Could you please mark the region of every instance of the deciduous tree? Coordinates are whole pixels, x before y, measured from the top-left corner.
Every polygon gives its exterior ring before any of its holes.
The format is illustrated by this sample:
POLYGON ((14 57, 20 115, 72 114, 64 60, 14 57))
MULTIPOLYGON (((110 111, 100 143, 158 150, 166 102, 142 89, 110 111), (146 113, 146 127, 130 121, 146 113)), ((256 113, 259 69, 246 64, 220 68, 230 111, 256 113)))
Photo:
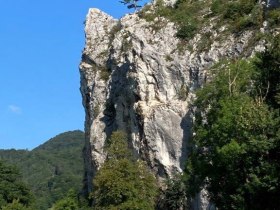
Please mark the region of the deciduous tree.
POLYGON ((131 152, 128 148, 127 137, 122 131, 118 131, 113 133, 109 141, 109 145, 107 149, 108 155, 107 159, 103 165, 97 173, 96 177, 94 179, 94 191, 92 195, 95 209, 113 210, 114 209, 139 210, 150 210, 154 209, 155 203, 155 198, 157 194, 157 189, 156 180, 153 174, 148 170, 146 165, 143 161, 135 160, 133 158, 131 152))
POLYGON ((225 62, 221 64, 212 79, 203 89, 198 92, 198 97, 196 103, 197 108, 192 151, 186 166, 187 186, 188 193, 193 195, 205 186, 208 190, 210 199, 220 209, 275 209, 279 206, 280 184, 279 175, 280 171, 279 164, 279 119, 272 109, 263 101, 257 100, 260 96, 257 88, 259 71, 265 71, 268 67, 261 69, 256 68, 253 62, 243 61, 234 61, 229 63, 225 62))

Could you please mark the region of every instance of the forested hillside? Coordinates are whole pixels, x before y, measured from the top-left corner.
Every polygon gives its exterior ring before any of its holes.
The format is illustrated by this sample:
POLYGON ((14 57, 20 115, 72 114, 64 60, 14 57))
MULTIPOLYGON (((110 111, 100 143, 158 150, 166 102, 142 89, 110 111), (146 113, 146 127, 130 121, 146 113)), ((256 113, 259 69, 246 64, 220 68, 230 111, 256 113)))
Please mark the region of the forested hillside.
POLYGON ((81 131, 72 131, 60 134, 41 145, 31 151, 23 150, 0 150, 0 159, 9 163, 17 166, 23 177, 23 180, 31 190, 34 196, 34 208, 40 210, 40 209, 45 210, 51 207, 53 203, 65 196, 71 188, 78 195, 82 188, 82 183, 84 171, 82 152, 84 144, 84 133, 81 131))

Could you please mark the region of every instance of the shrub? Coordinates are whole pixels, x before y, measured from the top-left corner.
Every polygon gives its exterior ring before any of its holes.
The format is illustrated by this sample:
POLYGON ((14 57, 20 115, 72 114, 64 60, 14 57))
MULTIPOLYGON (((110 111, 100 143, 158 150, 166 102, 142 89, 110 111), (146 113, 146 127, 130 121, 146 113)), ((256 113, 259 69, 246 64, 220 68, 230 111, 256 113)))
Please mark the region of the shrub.
POLYGON ((177 93, 178 99, 184 101, 187 99, 189 92, 189 87, 186 85, 181 85, 181 86, 178 92, 177 93))
POLYGON ((208 50, 211 46, 212 42, 213 44, 213 39, 211 39, 212 32, 211 34, 211 32, 207 32, 207 33, 202 34, 201 38, 198 44, 197 49, 200 53, 201 52, 205 50, 208 50))
POLYGON ((121 31, 122 27, 121 23, 119 22, 121 21, 117 22, 117 24, 112 27, 109 34, 109 39, 110 45, 114 39, 115 35, 120 31, 121 31))
POLYGON ((256 1, 254 0, 238 0, 240 1, 229 2, 226 7, 225 13, 224 14, 224 18, 234 20, 238 19, 241 16, 250 14, 251 12, 254 8, 256 4, 256 1))
POLYGON ((280 9, 274 9, 268 12, 268 16, 267 19, 269 23, 271 26, 275 26, 278 25, 279 27, 280 21, 280 9))
MULTIPOLYGON (((154 11, 148 10, 151 6, 147 6, 148 9, 144 8, 139 14, 140 17, 144 18, 148 21, 152 21, 153 20, 157 17, 163 17, 168 19, 174 22, 178 25, 178 31, 176 35, 179 38, 184 39, 188 39, 192 38, 197 31, 201 22, 199 18, 194 18, 197 14, 203 7, 202 6, 202 2, 192 2, 188 0, 181 0, 177 1, 177 2, 173 8, 171 7, 165 6, 161 0, 160 0, 156 2, 155 9, 154 11)), ((157 25, 162 25, 157 22, 157 25)), ((160 20, 163 21, 165 20, 160 20)))
POLYGON ((236 20, 232 26, 232 31, 235 32, 239 32, 246 28, 248 28, 254 25, 254 23, 251 17, 245 16, 243 17, 241 17, 236 20))
POLYGON ((247 28, 253 27, 256 26, 260 26, 263 20, 263 13, 261 5, 255 0, 238 0, 240 1, 231 2, 227 3, 225 11, 223 15, 224 19, 232 21, 231 23, 231 27, 230 27, 233 32, 239 32, 247 28))
POLYGON ((106 80, 107 82, 110 76, 110 74, 111 74, 109 69, 105 67, 100 67, 100 78, 104 81, 106 82, 106 80))
POLYGON ((226 4, 224 0, 213 0, 210 8, 212 12, 214 15, 218 15, 222 13, 224 10, 226 4))
POLYGON ((185 24, 180 26, 176 34, 177 37, 183 39, 187 39, 192 38, 195 34, 198 28, 198 27, 194 21, 190 21, 186 23, 185 24))
POLYGON ((26 206, 19 202, 21 201, 17 200, 13 200, 13 202, 6 205, 1 208, 1 210, 31 210, 31 208, 26 207, 26 206))
POLYGON ((237 2, 231 2, 227 4, 223 18, 224 17, 226 19, 236 20, 239 17, 240 13, 240 4, 237 2))
POLYGON ((177 23, 179 27, 178 31, 176 35, 178 38, 185 39, 191 39, 196 34, 202 23, 202 18, 199 17, 199 13, 202 9, 203 7, 202 2, 193 2, 186 0, 180 0, 179 2, 178 0, 173 10, 176 10, 171 13, 173 15, 169 18, 174 22, 177 23))
POLYGON ((100 111, 100 105, 97 103, 94 107, 94 118, 95 118, 99 115, 100 111))

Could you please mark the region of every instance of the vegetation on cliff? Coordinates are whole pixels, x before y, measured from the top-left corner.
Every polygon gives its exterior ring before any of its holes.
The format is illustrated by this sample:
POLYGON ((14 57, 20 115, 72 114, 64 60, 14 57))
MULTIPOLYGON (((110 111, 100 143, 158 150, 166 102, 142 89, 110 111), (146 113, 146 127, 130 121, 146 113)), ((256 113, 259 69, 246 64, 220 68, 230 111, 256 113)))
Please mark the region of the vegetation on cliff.
POLYGON ((280 90, 280 35, 276 35, 273 39, 271 44, 265 52, 260 53, 252 60, 243 60, 225 61, 213 67, 213 77, 211 81, 198 91, 196 103, 197 110, 194 129, 195 135, 192 142, 191 153, 187 163, 186 173, 187 192, 192 196, 204 187, 209 191, 209 199, 220 209, 275 209, 279 207, 280 185, 279 175, 280 171, 280 146, 280 118, 279 114, 280 102, 279 98, 280 90))
MULTIPOLYGON (((173 7, 169 6, 165 6, 162 0, 158 0, 153 11, 151 13, 151 6, 145 8, 140 13, 140 17, 144 18, 148 21, 154 21, 158 17, 165 17, 178 25, 177 37, 186 40, 193 38, 204 26, 217 25, 214 27, 226 26, 229 32, 239 32, 245 29, 260 28, 264 19, 264 14, 263 9, 258 0, 238 0, 234 1, 222 0, 205 0, 201 1, 183 0, 178 0, 173 7)), ((279 14, 274 10, 269 13, 274 21, 279 21, 279 14)))

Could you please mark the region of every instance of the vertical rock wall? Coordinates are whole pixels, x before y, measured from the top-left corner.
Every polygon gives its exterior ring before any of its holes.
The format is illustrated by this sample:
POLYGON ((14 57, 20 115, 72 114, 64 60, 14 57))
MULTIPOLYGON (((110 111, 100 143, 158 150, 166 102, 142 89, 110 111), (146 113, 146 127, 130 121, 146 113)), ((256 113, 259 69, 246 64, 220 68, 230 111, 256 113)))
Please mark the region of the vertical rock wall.
MULTIPOLYGON (((175 35, 177 30, 174 24, 158 17, 154 22, 148 22, 135 14, 126 15, 121 20, 116 20, 97 9, 90 9, 87 16, 85 29, 86 37, 86 43, 80 66, 81 82, 81 91, 86 114, 85 128, 87 144, 85 149, 87 172, 86 178, 88 191, 92 190, 92 178, 104 161, 106 157, 103 147, 107 139, 114 130, 122 129, 129 134, 129 144, 135 156, 146 161, 151 169, 157 176, 159 180, 172 175, 177 172, 182 172, 187 156, 188 143, 192 135, 192 102, 195 97, 194 91, 205 82, 210 67, 222 58, 239 56, 247 46, 253 34, 248 31, 237 37, 229 35, 221 42, 213 41, 207 51, 198 51, 198 43, 202 37, 199 33, 188 43, 193 49, 188 49, 175 35)), ((214 24, 203 28, 201 32, 209 31, 213 40, 224 28, 213 29, 214 24)), ((205 206, 205 201, 199 201, 205 206)))

